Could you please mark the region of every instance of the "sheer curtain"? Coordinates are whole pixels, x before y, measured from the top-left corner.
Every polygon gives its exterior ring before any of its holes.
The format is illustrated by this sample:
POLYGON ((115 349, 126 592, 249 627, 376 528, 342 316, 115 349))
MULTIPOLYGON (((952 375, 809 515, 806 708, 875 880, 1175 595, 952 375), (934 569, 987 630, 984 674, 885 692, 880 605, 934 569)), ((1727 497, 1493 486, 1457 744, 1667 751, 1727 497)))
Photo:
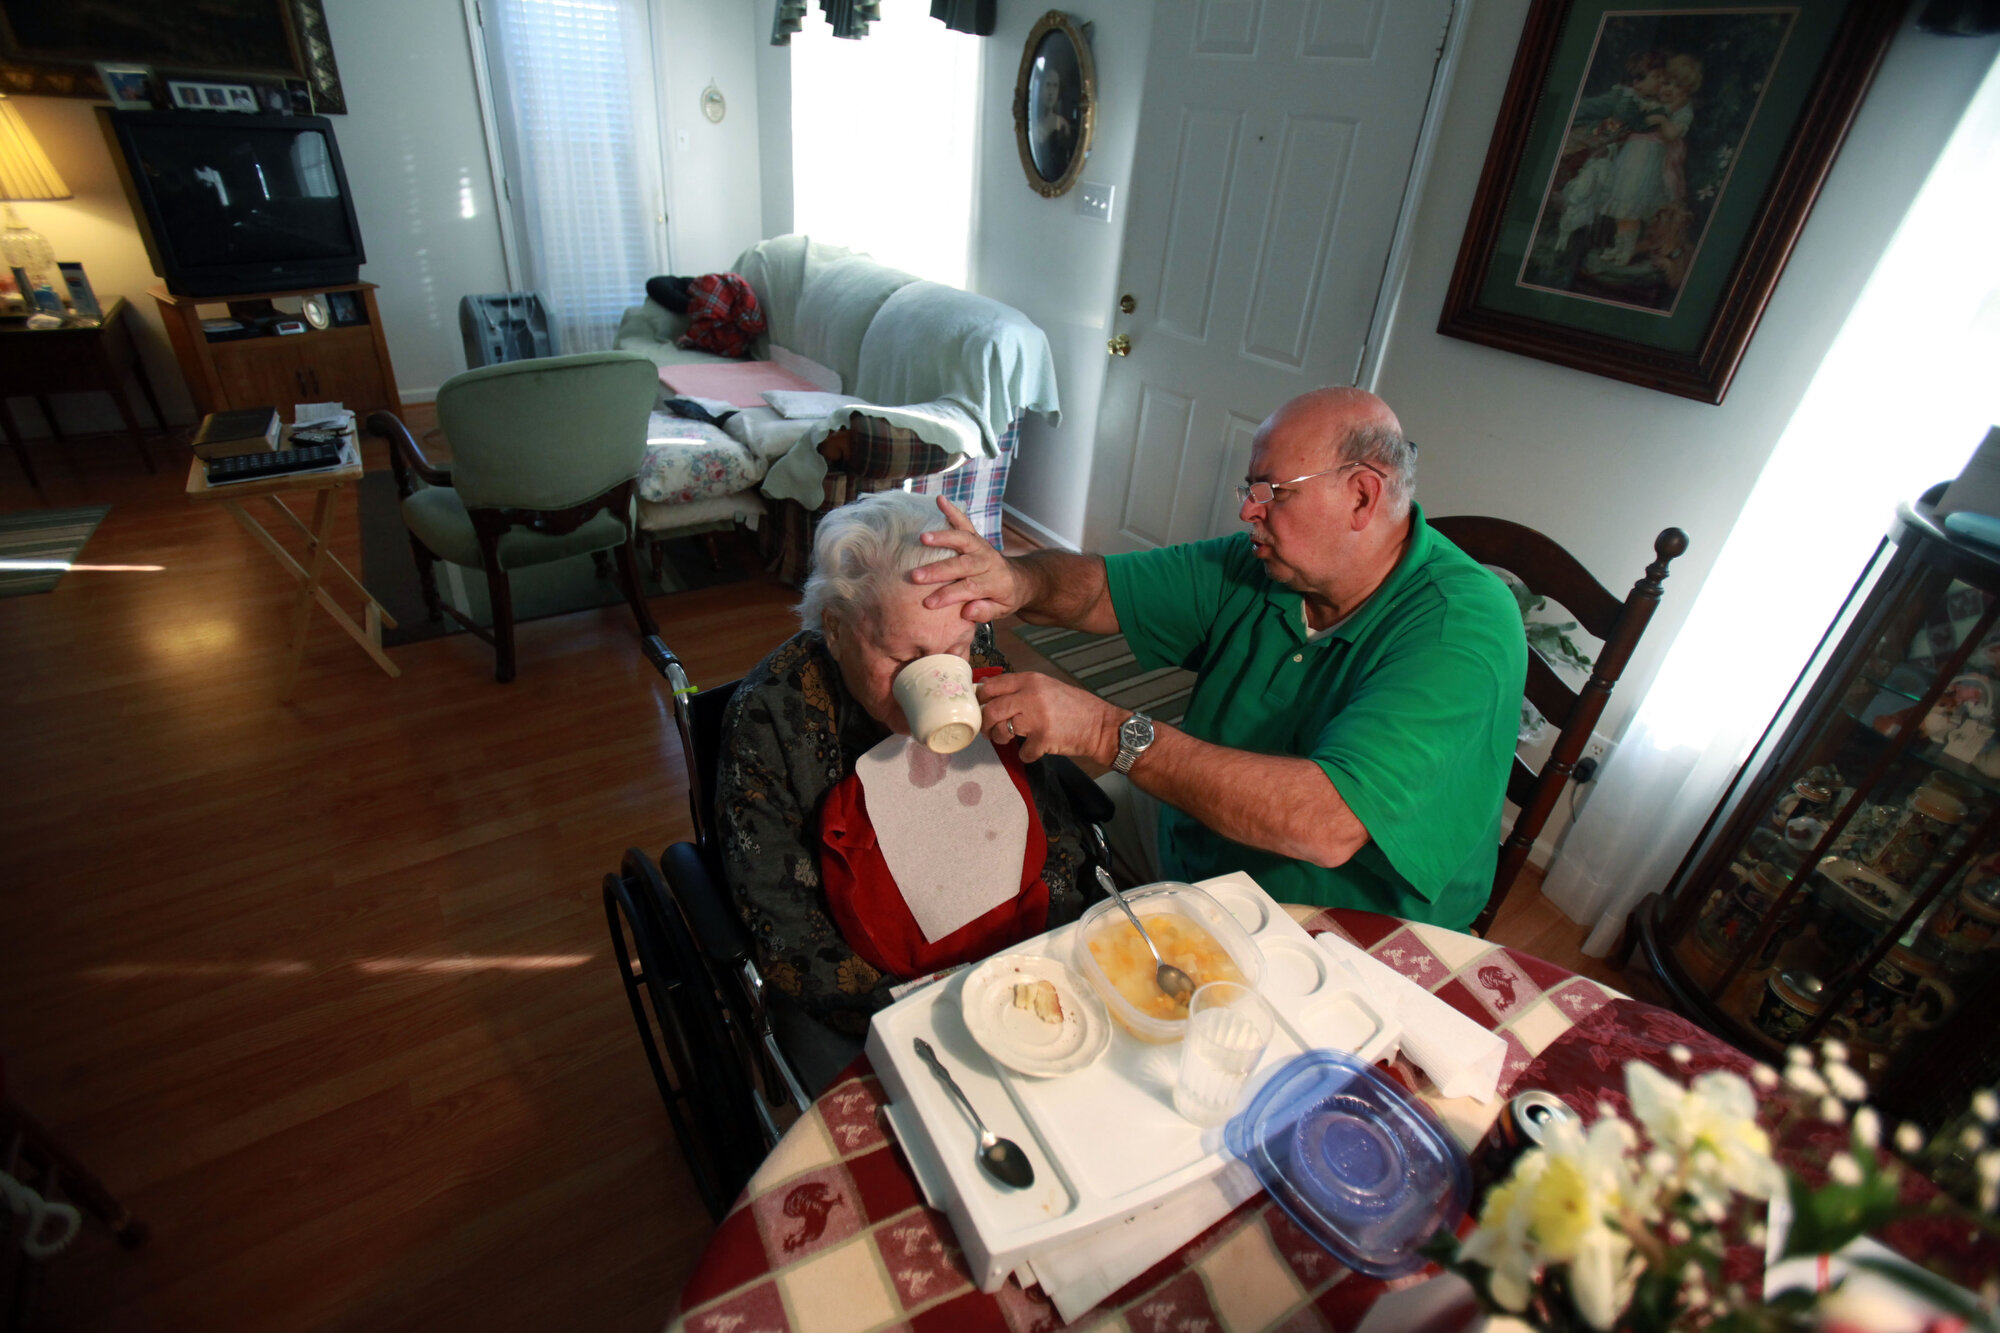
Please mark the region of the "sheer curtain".
POLYGON ((1956 475, 2000 412, 2000 254, 1990 242, 1992 219, 2000 215, 2000 66, 1989 74, 1787 427, 1660 672, 1550 870, 1544 893, 1574 920, 1593 924, 1584 952, 1609 953, 1638 899, 1664 887, 1738 767, 1744 761, 1885 532, 1897 502, 1956 475))
POLYGON ((838 41, 824 24, 809 20, 791 41, 794 229, 813 238, 867 252, 878 261, 948 285, 964 287, 968 273, 981 55, 980 39, 947 29, 930 17, 930 0, 885 0, 866 41, 838 41))
POLYGON ((646 278, 669 271, 663 220, 661 164, 648 0, 483 0, 484 33, 511 209, 528 287, 547 295, 565 352, 608 349, 623 310, 635 302, 646 278))

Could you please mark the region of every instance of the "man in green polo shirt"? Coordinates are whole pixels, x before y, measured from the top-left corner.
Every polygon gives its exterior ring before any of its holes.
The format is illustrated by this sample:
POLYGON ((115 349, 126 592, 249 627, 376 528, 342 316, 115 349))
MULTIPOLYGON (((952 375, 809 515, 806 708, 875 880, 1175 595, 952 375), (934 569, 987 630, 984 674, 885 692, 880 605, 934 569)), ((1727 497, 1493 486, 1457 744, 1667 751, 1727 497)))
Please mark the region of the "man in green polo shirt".
POLYGON ((926 606, 961 605, 966 618, 983 621, 1018 612, 1030 622, 1124 635, 1142 666, 1192 668, 1198 676, 1181 728, 1154 723, 1038 672, 989 679, 980 691, 988 734, 997 744, 1019 737, 1026 760, 1050 753, 1092 757, 1162 802, 1157 841, 1162 872, 1189 881, 1240 868, 1282 901, 1355 906, 1459 928, 1471 923, 1489 896, 1526 669, 1526 644, 1516 604, 1502 582, 1429 527, 1414 500, 1414 453, 1386 403, 1357 389, 1321 389, 1288 402, 1259 427, 1240 501, 1247 534, 1108 558, 1051 551, 1002 558, 947 504, 953 527, 922 538, 959 554, 912 572, 914 582, 941 584, 926 606))

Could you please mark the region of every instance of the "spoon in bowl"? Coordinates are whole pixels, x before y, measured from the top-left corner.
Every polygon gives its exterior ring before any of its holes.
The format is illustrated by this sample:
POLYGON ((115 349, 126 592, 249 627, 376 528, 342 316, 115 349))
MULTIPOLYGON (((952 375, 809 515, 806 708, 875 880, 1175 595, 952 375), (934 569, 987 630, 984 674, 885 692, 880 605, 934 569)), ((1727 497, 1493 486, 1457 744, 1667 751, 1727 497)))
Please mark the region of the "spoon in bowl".
POLYGON ((978 1159, 986 1171, 1002 1183, 1015 1188, 1028 1188, 1034 1181, 1033 1165, 1019 1146, 1010 1140, 998 1136, 987 1128, 965 1094, 940 1061, 927 1041, 918 1037, 914 1042, 917 1053, 926 1062, 974 1123, 979 1135, 978 1159))
POLYGON ((1156 982, 1162 991, 1179 1004, 1185 1005, 1196 988, 1194 981, 1184 971, 1165 962, 1156 946, 1134 910, 1115 886, 1107 870, 1101 864, 1095 869, 1099 883, 1124 912, 1156 961, 1156 982))

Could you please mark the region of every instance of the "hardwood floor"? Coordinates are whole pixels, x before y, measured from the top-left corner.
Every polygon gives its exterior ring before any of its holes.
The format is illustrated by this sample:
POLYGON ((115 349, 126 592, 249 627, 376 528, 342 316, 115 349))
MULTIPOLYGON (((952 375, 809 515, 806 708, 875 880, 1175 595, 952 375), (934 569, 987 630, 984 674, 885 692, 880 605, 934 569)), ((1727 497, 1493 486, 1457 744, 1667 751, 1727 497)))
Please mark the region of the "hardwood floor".
MULTIPOLYGON (((496 686, 490 648, 462 634, 391 650, 404 675, 392 681, 316 611, 295 703, 277 703, 292 585, 222 510, 183 499, 187 455, 155 442, 162 472, 149 478, 118 439, 32 447, 52 505, 111 504, 83 559, 52 594, 0 600, 7 680, 0 701, 10 797, 0 808, 0 1043, 8 1087, 152 1227, 152 1242, 130 1254, 92 1233, 49 1267, 40 1328, 66 1330, 657 1329, 709 1233, 644 1065, 611 963, 597 886, 628 845, 654 853, 689 830, 682 767, 667 707, 622 605, 521 625, 519 680, 496 686)), ((700 685, 735 678, 790 629, 792 591, 758 574, 745 582, 654 601, 655 616, 700 685)), ((1524 885, 1501 918, 1500 937, 1574 968, 1581 933, 1524 885)), ((10 460, 0 478, 0 512, 41 505, 10 460)), ((355 516, 345 496, 336 553, 359 571, 355 516)))

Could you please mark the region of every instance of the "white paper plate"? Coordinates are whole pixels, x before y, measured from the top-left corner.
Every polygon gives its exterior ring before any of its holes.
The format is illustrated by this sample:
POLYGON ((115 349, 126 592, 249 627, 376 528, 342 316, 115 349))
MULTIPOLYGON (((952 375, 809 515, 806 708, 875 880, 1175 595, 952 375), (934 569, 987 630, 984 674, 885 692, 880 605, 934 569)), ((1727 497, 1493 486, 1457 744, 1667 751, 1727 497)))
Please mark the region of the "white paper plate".
POLYGON ((961 993, 962 1014, 968 1030, 991 1058, 1019 1073, 1049 1078, 1089 1066, 1103 1054, 1111 1038, 1111 1020, 1104 1005, 1067 966, 1055 959, 1035 955, 1011 954, 993 957, 966 974, 961 993), (1015 984, 1047 979, 1055 988, 1063 1014, 1061 1024, 1051 1024, 1012 1003, 1015 984))

